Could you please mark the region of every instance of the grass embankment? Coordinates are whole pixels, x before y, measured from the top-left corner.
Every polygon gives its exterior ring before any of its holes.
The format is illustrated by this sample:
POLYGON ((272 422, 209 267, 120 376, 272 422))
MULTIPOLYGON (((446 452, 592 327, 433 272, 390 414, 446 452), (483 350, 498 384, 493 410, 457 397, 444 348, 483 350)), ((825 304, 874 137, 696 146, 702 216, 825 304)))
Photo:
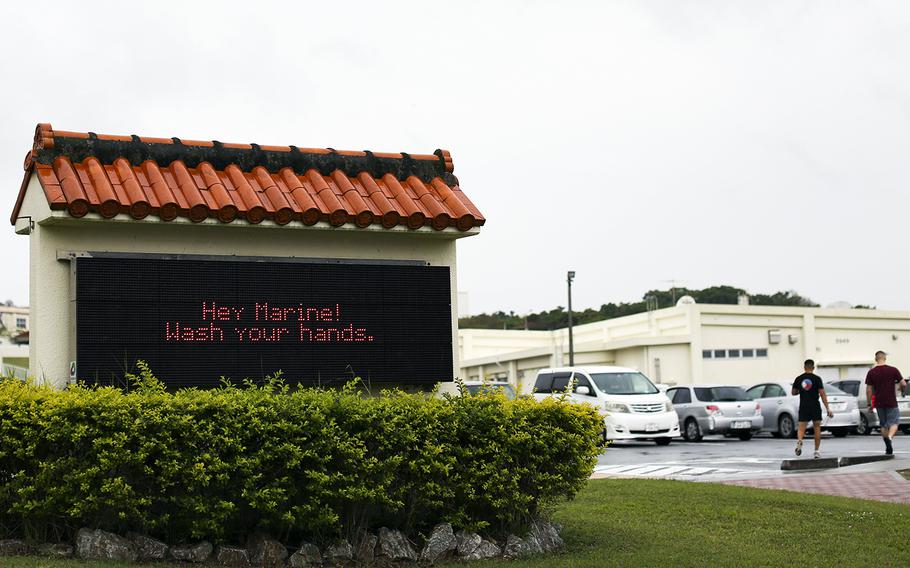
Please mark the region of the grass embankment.
MULTIPOLYGON (((572 502, 560 506, 554 518, 563 524, 563 536, 568 546, 564 554, 508 563, 515 568, 560 566, 577 567, 621 566, 625 567, 782 566, 906 566, 910 555, 910 542, 901 531, 910 519, 910 507, 879 502, 709 484, 652 480, 595 480, 572 502)), ((2 558, 4 568, 122 568, 128 565, 47 560, 34 558, 2 558)), ((471 564, 477 568, 503 565, 502 560, 471 564)))
POLYGON ((3 358, 2 363, 20 367, 24 368, 28 368, 29 363, 29 359, 26 357, 6 357, 8 358, 3 358))

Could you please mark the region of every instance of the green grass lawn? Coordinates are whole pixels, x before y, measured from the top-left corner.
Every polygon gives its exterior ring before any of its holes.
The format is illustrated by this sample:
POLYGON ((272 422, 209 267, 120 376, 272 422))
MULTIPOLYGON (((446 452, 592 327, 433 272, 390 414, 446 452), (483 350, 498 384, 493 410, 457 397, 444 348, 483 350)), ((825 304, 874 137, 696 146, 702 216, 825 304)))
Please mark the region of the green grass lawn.
MULTIPOLYGON (((682 567, 727 566, 799 566, 803 568, 841 566, 897 567, 910 565, 910 542, 905 529, 910 520, 910 506, 869 501, 701 483, 651 480, 594 480, 573 502, 560 506, 554 519, 562 523, 567 549, 561 554, 507 564, 516 568, 560 566, 682 567)), ((30 558, 3 558, 0 564, 5 568, 120 568, 120 564, 53 561, 30 558)), ((502 560, 471 564, 471 566, 502 566, 502 560)))

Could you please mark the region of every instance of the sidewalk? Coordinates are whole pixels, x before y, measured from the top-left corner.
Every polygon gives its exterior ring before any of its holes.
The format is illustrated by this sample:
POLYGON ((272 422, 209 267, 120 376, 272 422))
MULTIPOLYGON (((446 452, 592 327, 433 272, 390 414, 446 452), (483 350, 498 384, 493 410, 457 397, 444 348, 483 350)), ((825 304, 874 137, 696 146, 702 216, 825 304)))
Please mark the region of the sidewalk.
POLYGON ((897 503, 910 504, 910 482, 902 477, 897 471, 910 468, 910 459, 900 459, 821 471, 785 473, 771 477, 756 477, 747 479, 727 480, 721 483, 732 485, 822 494, 844 497, 850 497, 897 503))

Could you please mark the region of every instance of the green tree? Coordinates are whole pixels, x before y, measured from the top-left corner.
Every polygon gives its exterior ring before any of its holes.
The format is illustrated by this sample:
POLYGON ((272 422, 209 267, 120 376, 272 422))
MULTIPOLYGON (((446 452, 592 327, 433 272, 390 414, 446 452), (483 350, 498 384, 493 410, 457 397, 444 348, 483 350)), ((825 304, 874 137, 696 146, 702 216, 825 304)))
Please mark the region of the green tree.
MULTIPOLYGON (((649 297, 657 309, 671 307, 684 295, 692 296, 699 304, 738 304, 740 296, 748 293, 744 289, 728 285, 717 285, 701 289, 691 289, 683 287, 676 287, 663 290, 650 290, 644 294, 641 301, 602 304, 598 309, 588 308, 581 311, 573 311, 573 323, 582 324, 635 314, 647 311, 649 297)), ((459 324, 461 328, 550 330, 568 327, 568 313, 562 305, 553 309, 524 315, 500 311, 461 318, 459 324)), ((817 307, 818 304, 792 290, 776 292, 772 294, 752 294, 749 299, 751 305, 817 307)), ((858 309, 869 309, 869 306, 854 306, 858 309)))

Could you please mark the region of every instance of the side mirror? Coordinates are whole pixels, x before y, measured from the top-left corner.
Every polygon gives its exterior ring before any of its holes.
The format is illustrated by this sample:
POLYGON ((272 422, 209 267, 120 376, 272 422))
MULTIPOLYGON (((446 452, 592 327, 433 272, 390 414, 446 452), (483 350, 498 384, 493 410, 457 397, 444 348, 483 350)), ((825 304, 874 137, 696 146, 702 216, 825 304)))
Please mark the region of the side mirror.
POLYGON ((582 395, 590 395, 590 390, 588 386, 577 386, 575 390, 575 394, 582 395))

